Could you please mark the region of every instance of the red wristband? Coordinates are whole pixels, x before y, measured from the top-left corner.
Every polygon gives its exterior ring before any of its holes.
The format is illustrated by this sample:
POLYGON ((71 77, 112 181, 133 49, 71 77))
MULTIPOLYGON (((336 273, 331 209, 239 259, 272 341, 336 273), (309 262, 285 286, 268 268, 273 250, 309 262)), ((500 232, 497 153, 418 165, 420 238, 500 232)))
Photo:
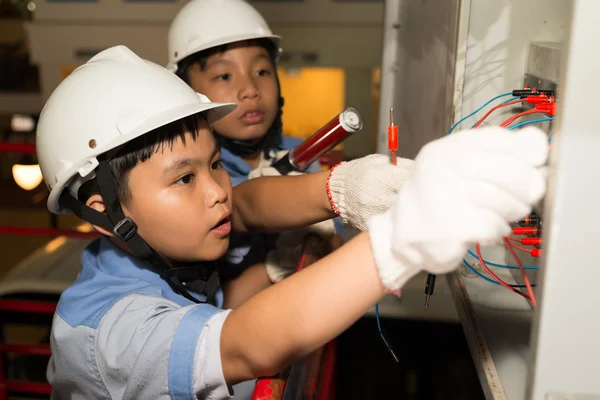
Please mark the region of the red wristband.
POLYGON ((339 209, 338 208, 335 204, 333 200, 333 199, 330 186, 330 180, 332 176, 332 174, 337 167, 343 163, 341 162, 331 168, 331 169, 326 182, 326 189, 328 198, 332 209, 336 215, 340 215, 339 209))

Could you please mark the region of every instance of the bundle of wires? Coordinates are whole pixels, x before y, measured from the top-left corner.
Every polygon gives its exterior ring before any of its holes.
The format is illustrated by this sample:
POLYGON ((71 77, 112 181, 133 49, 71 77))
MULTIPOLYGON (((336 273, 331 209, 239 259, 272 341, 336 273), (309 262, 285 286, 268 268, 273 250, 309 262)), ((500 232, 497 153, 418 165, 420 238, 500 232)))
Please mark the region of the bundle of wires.
MULTIPOLYGON (((513 243, 514 238, 505 237, 503 240, 505 246, 515 261, 517 266, 504 265, 487 262, 482 256, 479 243, 476 244, 476 254, 469 250, 469 254, 473 257, 477 259, 482 267, 491 278, 484 275, 478 271, 465 258, 462 263, 472 272, 477 276, 493 284, 502 286, 529 300, 534 307, 536 306, 536 300, 532 285, 526 273, 526 269, 537 269, 537 266, 524 266, 515 252, 515 248, 522 251, 528 251, 527 249, 521 248, 513 243), (489 266, 500 268, 519 269, 523 278, 524 285, 511 285, 505 282, 501 279, 491 270, 489 266), (525 288, 527 293, 523 292, 518 288, 525 288)), ((448 132, 449 135, 466 120, 474 116, 496 100, 511 96, 511 98, 493 107, 484 114, 471 128, 478 128, 495 111, 501 108, 507 107, 519 104, 523 101, 520 97, 513 96, 513 92, 508 92, 497 96, 488 101, 476 110, 468 115, 462 118, 453 125, 448 132)), ((536 109, 532 109, 514 115, 509 118, 500 124, 501 127, 507 127, 521 117, 541 112, 536 109)), ((545 117, 530 120, 518 123, 508 128, 508 130, 513 130, 527 125, 555 120, 554 117, 545 117)))
MULTIPOLYGON (((471 128, 478 128, 489 116, 491 114, 498 109, 522 103, 522 99, 518 97, 512 96, 512 92, 508 92, 497 96, 488 101, 476 110, 462 118, 453 125, 448 132, 449 135, 466 120, 474 116, 496 100, 506 97, 511 96, 511 98, 493 107, 480 119, 474 124, 473 124, 471 128)), ((545 117, 526 121, 516 124, 508 128, 508 130, 513 130, 530 124, 546 122, 554 120, 554 117, 545 117)), ((541 112, 536 110, 527 110, 527 111, 514 115, 500 125, 505 127, 519 118, 523 116, 541 112)))
MULTIPOLYGON (((476 254, 469 250, 469 254, 478 260, 480 264, 484 269, 492 278, 487 277, 475 269, 467 260, 463 259, 463 264, 477 276, 490 283, 502 286, 529 300, 534 307, 536 306, 536 299, 532 288, 535 287, 530 282, 526 272, 527 269, 537 269, 537 266, 523 266, 513 247, 523 251, 528 251, 527 249, 521 248, 510 241, 517 239, 504 237, 503 239, 504 245, 516 262, 516 266, 498 264, 489 262, 484 259, 481 253, 480 244, 476 244, 476 254), (525 285, 512 285, 505 282, 496 275, 490 268, 490 266, 499 268, 516 269, 520 269, 525 285), (527 293, 522 292, 519 288, 525 288, 527 293)), ((513 96, 513 92, 509 92, 497 96, 488 101, 476 110, 468 115, 462 118, 453 125, 448 132, 449 135, 464 121, 474 116, 496 100, 510 96, 511 98, 493 107, 480 119, 471 128, 477 128, 495 111, 501 108, 519 104, 523 101, 520 97, 513 96)), ((398 359, 394 352, 381 327, 379 311, 379 304, 375 304, 375 314, 378 332, 383 342, 397 363, 398 359)), ((518 123, 507 129, 512 130, 531 124, 555 120, 554 117, 547 117, 530 120, 518 123)), ((513 115, 499 126, 505 127, 511 124, 519 118, 523 116, 541 112, 535 109, 533 109, 513 115)), ((393 120, 393 108, 390 112, 391 126, 394 127, 393 120)), ((395 153, 396 147, 394 147, 392 153, 392 163, 395 163, 395 153)), ((396 136, 393 142, 397 145, 397 127, 396 130, 396 136)))

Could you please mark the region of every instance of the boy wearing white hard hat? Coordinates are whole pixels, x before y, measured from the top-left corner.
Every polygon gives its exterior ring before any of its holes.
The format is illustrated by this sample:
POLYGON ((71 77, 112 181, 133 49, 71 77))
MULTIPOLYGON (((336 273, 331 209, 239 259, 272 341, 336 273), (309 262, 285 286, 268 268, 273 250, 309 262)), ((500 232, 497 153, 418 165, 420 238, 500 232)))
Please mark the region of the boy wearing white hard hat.
MULTIPOLYGON (((234 186, 254 176, 277 173, 270 165, 300 143, 299 139, 282 134, 282 116, 284 103, 277 72, 277 64, 282 51, 282 38, 273 33, 265 20, 255 8, 244 0, 191 0, 183 6, 171 23, 168 41, 168 67, 199 93, 204 93, 215 101, 237 103, 238 109, 214 124, 215 134, 223 149, 223 165, 230 175, 234 186)), ((225 292, 234 291, 236 287, 245 287, 236 297, 230 296, 228 305, 235 307, 260 290, 283 279, 295 270, 305 234, 291 232, 281 235, 259 233, 234 235, 230 250, 224 260, 223 278, 225 292)), ((343 232, 343 222, 337 218, 311 227, 310 231, 339 246, 343 232)), ((306 172, 316 172, 322 169, 315 162, 306 172)), ((397 171, 407 171, 402 164, 397 171)), ((375 194, 371 200, 377 202, 379 197, 375 194)), ((382 168, 381 173, 390 173, 382 168)))
POLYGON ((535 128, 512 133, 498 128, 461 132, 428 144, 416 158, 410 179, 393 178, 386 187, 392 208, 367 219, 368 231, 308 268, 259 293, 235 310, 222 309, 223 294, 219 287, 217 260, 227 252, 231 231, 295 229, 335 217, 337 211, 353 225, 363 223, 344 211, 357 207, 353 195, 369 187, 371 173, 341 165, 334 171, 287 177, 260 177, 234 187, 220 163, 220 149, 213 138, 211 125, 235 109, 235 104, 209 102, 164 68, 139 58, 126 47, 118 46, 99 53, 64 80, 48 99, 40 116, 36 141, 40 166, 49 191, 48 208, 53 213, 74 213, 104 235, 89 245, 82 255, 82 269, 76 281, 62 294, 54 317, 51 338, 52 355, 47 374, 56 398, 84 399, 103 398, 136 399, 219 399, 246 398, 256 377, 272 375, 339 334, 389 291, 395 292, 422 269, 439 274, 455 269, 471 241, 494 242, 509 232, 508 222, 526 216, 545 191, 544 178, 538 168, 547 159, 546 135, 535 128), (344 194, 328 189, 327 181, 338 180, 344 194), (270 196, 273 187, 281 194, 277 200, 270 196), (487 163, 487 168, 473 168, 481 162, 487 163))

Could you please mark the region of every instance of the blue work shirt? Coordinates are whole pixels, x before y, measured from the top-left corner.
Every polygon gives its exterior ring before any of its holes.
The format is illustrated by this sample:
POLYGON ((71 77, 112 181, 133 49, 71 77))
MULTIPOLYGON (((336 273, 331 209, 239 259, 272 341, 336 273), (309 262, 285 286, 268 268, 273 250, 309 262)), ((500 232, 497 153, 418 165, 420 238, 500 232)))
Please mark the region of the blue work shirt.
MULTIPOLYGON (((253 265, 265 261, 268 251, 274 248, 276 239, 278 235, 271 233, 235 233, 232 234, 230 247, 227 254, 224 258, 220 272, 221 280, 228 280, 234 279, 240 275, 244 270, 253 265)), ((222 164, 231 177, 232 185, 235 186, 247 180, 248 176, 252 169, 241 157, 235 155, 223 147, 222 152, 222 164)), ((302 140, 288 136, 282 134, 282 138, 279 150, 290 150, 300 144, 302 140)), ((336 231, 341 237, 343 234, 343 224, 340 218, 335 218, 334 221, 336 231)), ((321 171, 319 163, 315 162, 308 168, 308 172, 317 172, 321 171)))
MULTIPOLYGON (((220 353, 220 337, 223 324, 230 311, 221 309, 222 291, 218 292, 214 304, 196 304, 173 291, 171 287, 143 262, 114 245, 108 238, 104 237, 92 242, 82 253, 82 269, 75 282, 62 293, 53 322, 51 340, 52 355, 48 366, 47 377, 53 388, 52 399, 98 399, 102 398, 125 399, 234 399, 223 377, 220 353)), ((249 399, 256 381, 249 381, 234 386, 235 399, 249 399)), ((201 297, 191 283, 188 287, 193 296, 201 297)))

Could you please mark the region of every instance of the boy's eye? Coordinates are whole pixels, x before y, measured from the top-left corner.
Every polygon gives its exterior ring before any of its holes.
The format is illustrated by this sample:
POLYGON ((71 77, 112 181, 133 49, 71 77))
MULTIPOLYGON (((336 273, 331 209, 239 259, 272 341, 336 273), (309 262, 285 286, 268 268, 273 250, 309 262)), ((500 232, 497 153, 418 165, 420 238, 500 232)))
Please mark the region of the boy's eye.
POLYGON ((222 166, 222 159, 219 159, 215 161, 211 164, 211 169, 220 169, 222 166))
POLYGON ((180 178, 176 181, 177 184, 188 185, 193 181, 194 177, 194 175, 190 173, 180 178))
POLYGON ((270 75, 271 71, 267 69, 262 69, 258 71, 258 75, 261 76, 266 76, 270 75))
POLYGON ((215 77, 216 80, 225 81, 229 80, 231 76, 230 74, 221 74, 215 77))

